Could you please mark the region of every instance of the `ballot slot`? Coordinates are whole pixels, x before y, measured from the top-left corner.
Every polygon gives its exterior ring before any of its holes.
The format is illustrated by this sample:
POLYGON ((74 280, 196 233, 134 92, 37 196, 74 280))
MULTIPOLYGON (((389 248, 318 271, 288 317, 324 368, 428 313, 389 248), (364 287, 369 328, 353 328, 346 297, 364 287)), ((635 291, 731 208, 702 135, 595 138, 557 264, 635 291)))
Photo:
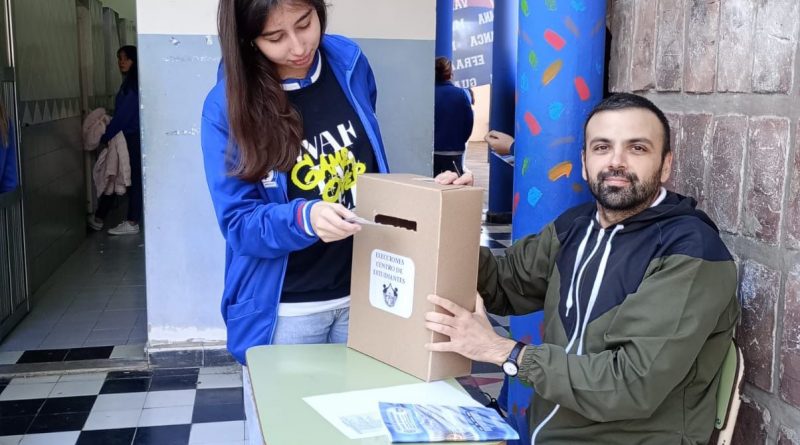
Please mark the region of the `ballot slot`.
POLYGON ((383 214, 376 214, 373 221, 377 224, 382 225, 392 226, 416 232, 417 230, 417 222, 415 221, 383 214))

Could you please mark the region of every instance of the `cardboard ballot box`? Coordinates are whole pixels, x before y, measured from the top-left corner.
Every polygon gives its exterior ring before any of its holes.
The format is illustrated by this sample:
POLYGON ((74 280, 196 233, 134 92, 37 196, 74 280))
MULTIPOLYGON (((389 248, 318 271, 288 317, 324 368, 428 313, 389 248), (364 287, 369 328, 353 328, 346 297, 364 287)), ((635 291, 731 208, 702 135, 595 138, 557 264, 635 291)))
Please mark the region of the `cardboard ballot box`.
POLYGON ((474 310, 476 290, 483 190, 479 188, 437 184, 430 178, 406 174, 366 174, 359 177, 356 214, 374 224, 364 224, 362 230, 355 235, 351 287, 351 302, 348 346, 426 381, 470 374, 471 361, 458 354, 426 351, 424 343, 447 340, 446 336, 428 330, 425 326, 425 313, 434 310, 434 305, 427 301, 427 294, 436 294, 449 299, 470 310, 474 310))

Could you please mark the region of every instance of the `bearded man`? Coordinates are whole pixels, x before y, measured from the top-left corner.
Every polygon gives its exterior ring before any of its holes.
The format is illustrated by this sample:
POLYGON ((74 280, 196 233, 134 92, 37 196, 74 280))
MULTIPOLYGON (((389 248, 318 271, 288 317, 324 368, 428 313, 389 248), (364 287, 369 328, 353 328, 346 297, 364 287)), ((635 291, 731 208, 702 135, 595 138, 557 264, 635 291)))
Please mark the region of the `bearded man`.
POLYGON ((589 184, 596 201, 570 209, 544 228, 541 233, 523 238, 507 249, 505 257, 495 258, 488 249, 481 249, 476 310, 472 313, 437 295, 428 298, 448 312, 428 312, 428 329, 450 336, 450 341, 426 345, 432 351, 454 351, 472 359, 501 365, 505 373, 533 386, 536 392, 529 411, 531 442, 551 445, 585 443, 612 444, 707 444, 713 429, 720 369, 741 312, 737 299, 736 265, 709 216, 695 208, 696 200, 666 190, 663 186, 671 174, 670 126, 662 111, 646 98, 630 94, 616 94, 602 101, 590 114, 584 127, 583 177, 589 184), (521 315, 544 309, 544 332, 542 345, 529 345, 496 335, 485 313, 521 315))

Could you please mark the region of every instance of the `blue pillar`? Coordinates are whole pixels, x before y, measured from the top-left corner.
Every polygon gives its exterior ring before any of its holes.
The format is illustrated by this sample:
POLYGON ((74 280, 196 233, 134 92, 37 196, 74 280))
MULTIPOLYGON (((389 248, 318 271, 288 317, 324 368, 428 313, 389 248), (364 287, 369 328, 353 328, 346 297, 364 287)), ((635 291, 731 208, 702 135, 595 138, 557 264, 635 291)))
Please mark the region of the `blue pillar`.
MULTIPOLYGON (((498 1, 494 7, 494 25, 492 53, 492 79, 489 128, 513 135, 514 131, 515 91, 515 77, 517 66, 517 46, 518 14, 516 3, 511 1, 498 1)), ((489 206, 487 218, 490 222, 501 222, 509 216, 512 209, 513 177, 513 167, 489 150, 489 166, 490 170, 489 187, 489 206)))
POLYGON ((453 38, 453 0, 436 0, 436 30, 435 53, 436 57, 443 56, 452 61, 453 50, 452 52, 453 38))
MULTIPOLYGON (((583 145, 583 126, 586 116, 601 99, 603 92, 606 2, 602 0, 539 1, 521 0, 519 12, 519 36, 518 47, 516 127, 512 236, 514 240, 540 231, 548 223, 567 209, 591 199, 591 194, 581 176, 581 152, 583 145)), ((521 435, 530 441, 530 434, 524 421, 532 391, 514 379, 509 389, 510 414, 517 420, 521 435)), ((540 343, 542 313, 511 319, 511 330, 514 337, 530 343, 540 343)))

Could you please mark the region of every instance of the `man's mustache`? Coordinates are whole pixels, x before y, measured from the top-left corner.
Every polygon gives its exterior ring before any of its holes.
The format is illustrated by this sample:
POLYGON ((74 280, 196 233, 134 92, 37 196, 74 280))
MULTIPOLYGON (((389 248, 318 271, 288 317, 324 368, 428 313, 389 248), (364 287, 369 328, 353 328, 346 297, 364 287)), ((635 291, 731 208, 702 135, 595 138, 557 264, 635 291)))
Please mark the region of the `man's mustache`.
POLYGON ((639 180, 636 174, 624 171, 625 170, 609 170, 598 173, 598 180, 602 181, 606 179, 614 177, 617 178, 622 178, 632 183, 639 180))

